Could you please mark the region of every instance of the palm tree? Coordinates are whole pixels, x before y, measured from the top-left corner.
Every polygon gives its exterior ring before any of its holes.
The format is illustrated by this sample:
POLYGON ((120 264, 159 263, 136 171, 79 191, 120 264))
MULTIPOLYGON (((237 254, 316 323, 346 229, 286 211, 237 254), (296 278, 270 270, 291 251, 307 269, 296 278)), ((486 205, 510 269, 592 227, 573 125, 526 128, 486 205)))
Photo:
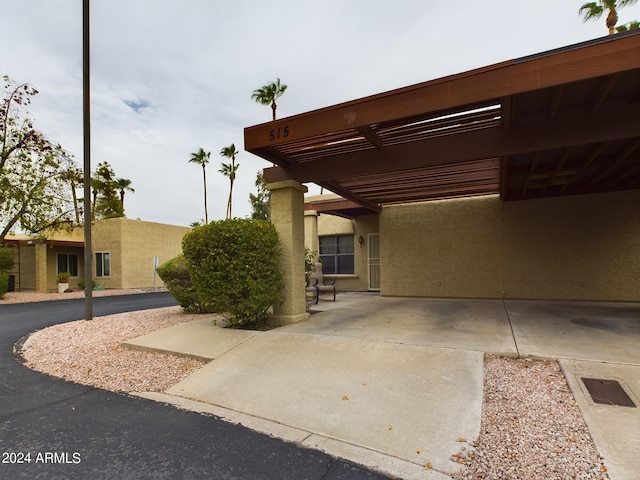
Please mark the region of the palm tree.
POLYGON ((70 169, 62 173, 62 178, 70 184, 74 207, 75 212, 76 224, 80 225, 81 222, 80 217, 79 201, 77 196, 76 187, 83 184, 84 178, 82 170, 78 169, 70 169))
POLYGON ((130 187, 131 183, 131 180, 122 178, 117 178, 114 183, 114 186, 119 190, 121 203, 123 212, 124 212, 124 202, 125 190, 130 192, 135 193, 134 189, 130 187))
POLYGON ((588 2, 582 5, 579 10, 579 14, 584 16, 584 21, 599 19, 604 13, 608 9, 608 14, 606 20, 606 24, 610 35, 615 33, 615 26, 618 21, 618 16, 617 9, 637 3, 637 0, 599 0, 592 2, 588 2))
POLYGON ((205 220, 205 224, 208 224, 207 196, 206 179, 206 165, 208 164, 210 156, 210 152, 205 152, 202 147, 197 151, 199 152, 191 153, 191 157, 188 163, 195 163, 201 165, 203 170, 204 196, 205 220))
POLYGON ((240 165, 235 163, 235 157, 238 153, 234 144, 231 144, 230 146, 222 148, 220 152, 221 156, 231 159, 231 163, 228 164, 222 163, 219 172, 230 179, 230 191, 227 205, 226 218, 228 219, 232 218, 232 200, 233 186, 237 169, 240 165))
POLYGON ((276 82, 272 82, 254 91, 251 97, 253 99, 258 103, 265 105, 271 105, 272 111, 272 119, 276 121, 276 108, 277 110, 276 99, 278 98, 284 93, 287 88, 287 85, 282 85, 277 77, 276 82))

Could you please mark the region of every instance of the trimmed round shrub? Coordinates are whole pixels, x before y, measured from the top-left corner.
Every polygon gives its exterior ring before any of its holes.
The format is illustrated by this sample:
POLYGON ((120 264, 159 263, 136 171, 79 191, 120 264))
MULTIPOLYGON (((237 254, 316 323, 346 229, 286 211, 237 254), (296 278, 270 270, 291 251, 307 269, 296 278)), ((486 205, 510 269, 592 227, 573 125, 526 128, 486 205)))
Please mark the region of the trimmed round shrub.
POLYGON ((263 220, 243 219, 229 219, 213 222, 196 228, 184 237, 182 245, 189 272, 199 300, 213 311, 224 316, 232 327, 253 326, 268 319, 273 305, 282 303, 284 300, 280 292, 283 286, 282 273, 279 268, 280 249, 277 231, 272 223, 263 220))
POLYGON ((207 308, 200 302, 196 291, 192 283, 186 261, 184 255, 181 254, 159 266, 155 269, 167 288, 186 313, 208 313, 207 308))

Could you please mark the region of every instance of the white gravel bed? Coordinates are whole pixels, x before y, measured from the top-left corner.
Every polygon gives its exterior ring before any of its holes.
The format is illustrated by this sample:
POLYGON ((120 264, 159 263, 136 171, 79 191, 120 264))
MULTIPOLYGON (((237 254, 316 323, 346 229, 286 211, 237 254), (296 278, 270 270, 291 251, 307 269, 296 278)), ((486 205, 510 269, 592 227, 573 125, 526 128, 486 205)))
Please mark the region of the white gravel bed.
POLYGON ((509 479, 537 480, 564 479, 609 479, 602 459, 595 446, 575 400, 557 363, 526 360, 507 359, 488 355, 485 361, 484 396, 480 438, 469 447, 450 459, 466 466, 455 476, 454 480, 480 480, 509 479))
POLYGON ((130 350, 119 346, 122 342, 177 324, 202 318, 194 314, 183 314, 180 307, 169 307, 94 318, 89 321, 83 320, 56 325, 36 332, 28 337, 22 348, 22 354, 26 361, 26 366, 35 370, 70 381, 112 391, 137 392, 163 392, 206 364, 198 360, 171 355, 130 350))
MULTIPOLYGON (((25 303, 34 302, 62 300, 71 299, 84 298, 84 290, 75 290, 63 293, 53 292, 39 292, 31 291, 7 292, 0 300, 0 305, 5 304, 25 303)), ((145 292, 139 289, 109 289, 107 290, 96 290, 92 292, 92 297, 99 297, 121 295, 140 294, 145 292)))

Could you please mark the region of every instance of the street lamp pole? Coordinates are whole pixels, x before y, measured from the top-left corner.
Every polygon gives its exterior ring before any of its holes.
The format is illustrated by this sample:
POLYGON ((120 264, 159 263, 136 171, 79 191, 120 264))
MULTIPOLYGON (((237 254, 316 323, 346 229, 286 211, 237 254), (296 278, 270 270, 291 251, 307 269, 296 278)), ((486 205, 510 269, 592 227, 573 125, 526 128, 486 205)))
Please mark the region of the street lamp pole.
POLYGON ((90 30, 90 0, 83 0, 83 118, 84 194, 84 272, 85 284, 84 288, 85 298, 85 320, 91 320, 93 316, 93 301, 92 292, 93 282, 91 229, 92 223, 91 198, 91 161, 90 124, 90 30))

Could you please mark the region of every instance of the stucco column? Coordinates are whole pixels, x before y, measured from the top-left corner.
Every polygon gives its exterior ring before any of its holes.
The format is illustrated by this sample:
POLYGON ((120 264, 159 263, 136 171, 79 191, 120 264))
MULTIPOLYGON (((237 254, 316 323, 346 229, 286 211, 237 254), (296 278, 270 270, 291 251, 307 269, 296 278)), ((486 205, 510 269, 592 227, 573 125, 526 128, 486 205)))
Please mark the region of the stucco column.
POLYGON ((48 288, 47 281, 47 245, 43 243, 35 244, 35 290, 41 292, 46 292, 48 288))
POLYGON ((266 185, 271 194, 271 220, 278 232, 281 248, 280 268, 284 273, 284 287, 282 292, 285 298, 284 304, 274 306, 274 314, 271 320, 273 324, 280 325, 300 322, 309 318, 306 307, 304 252, 304 194, 308 189, 296 181, 289 180, 266 185))
POLYGON ((317 211, 313 210, 304 210, 304 233, 305 247, 311 251, 315 252, 316 259, 317 259, 319 246, 318 243, 318 215, 317 211))

